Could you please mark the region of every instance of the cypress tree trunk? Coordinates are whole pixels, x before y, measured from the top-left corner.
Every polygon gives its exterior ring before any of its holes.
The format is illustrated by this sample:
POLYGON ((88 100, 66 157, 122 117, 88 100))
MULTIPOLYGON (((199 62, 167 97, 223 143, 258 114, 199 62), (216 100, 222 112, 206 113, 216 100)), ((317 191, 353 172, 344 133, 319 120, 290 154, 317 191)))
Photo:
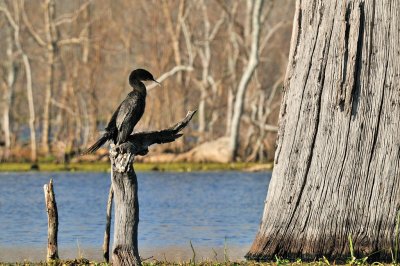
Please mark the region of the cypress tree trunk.
POLYGON ((276 255, 288 258, 314 259, 324 256, 328 258, 343 259, 350 257, 348 236, 351 235, 356 256, 365 256, 375 252, 374 257, 391 261, 391 249, 394 253, 396 215, 400 207, 400 68, 400 1, 394 0, 365 1, 361 0, 333 1, 320 0, 306 1, 297 0, 289 63, 285 80, 283 100, 280 113, 280 125, 274 170, 268 193, 260 229, 246 258, 259 260, 272 259, 276 255))

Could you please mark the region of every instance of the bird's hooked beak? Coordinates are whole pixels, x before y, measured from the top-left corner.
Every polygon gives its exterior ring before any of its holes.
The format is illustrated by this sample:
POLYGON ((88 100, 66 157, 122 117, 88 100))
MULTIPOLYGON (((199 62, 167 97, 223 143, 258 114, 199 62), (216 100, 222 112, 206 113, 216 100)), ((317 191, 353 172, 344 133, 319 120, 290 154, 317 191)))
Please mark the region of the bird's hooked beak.
POLYGON ((154 82, 158 84, 156 85, 160 85, 158 86, 162 87, 162 84, 156 80, 154 79, 151 81, 155 81, 154 82))

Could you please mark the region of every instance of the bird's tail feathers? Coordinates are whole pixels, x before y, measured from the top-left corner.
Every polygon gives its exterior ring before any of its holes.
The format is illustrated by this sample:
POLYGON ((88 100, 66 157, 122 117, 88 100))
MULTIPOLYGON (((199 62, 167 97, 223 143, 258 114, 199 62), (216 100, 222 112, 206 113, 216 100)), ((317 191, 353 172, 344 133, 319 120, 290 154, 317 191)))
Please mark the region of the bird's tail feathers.
POLYGON ((81 154, 82 155, 84 155, 92 153, 96 151, 110 139, 111 139, 109 132, 105 132, 96 143, 95 143, 81 154))

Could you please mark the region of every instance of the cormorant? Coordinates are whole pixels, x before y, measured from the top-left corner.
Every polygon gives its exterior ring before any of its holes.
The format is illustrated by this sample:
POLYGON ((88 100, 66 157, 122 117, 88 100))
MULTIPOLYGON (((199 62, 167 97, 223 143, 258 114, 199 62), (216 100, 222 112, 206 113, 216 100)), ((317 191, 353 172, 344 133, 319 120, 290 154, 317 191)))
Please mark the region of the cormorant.
POLYGON ((142 116, 145 108, 146 93, 146 88, 142 81, 153 81, 157 83, 152 74, 146 70, 142 69, 137 69, 132 71, 129 77, 129 83, 133 89, 127 96, 114 113, 105 130, 106 131, 95 144, 94 144, 83 153, 84 154, 92 153, 99 149, 103 144, 110 140, 111 140, 117 145, 124 143, 132 132, 135 126, 142 116))

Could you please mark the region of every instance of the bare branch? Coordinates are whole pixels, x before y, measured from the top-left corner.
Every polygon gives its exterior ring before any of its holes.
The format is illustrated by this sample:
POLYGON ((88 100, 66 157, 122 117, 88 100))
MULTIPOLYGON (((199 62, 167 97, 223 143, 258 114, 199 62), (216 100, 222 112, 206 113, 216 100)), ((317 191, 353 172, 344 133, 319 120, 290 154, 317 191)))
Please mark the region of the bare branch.
POLYGON ((193 51, 191 39, 191 35, 184 19, 183 17, 180 21, 184 38, 188 54, 189 58, 189 65, 192 66, 194 61, 195 54, 193 51))
POLYGON ((41 38, 35 30, 28 17, 25 11, 24 4, 26 2, 22 1, 20 2, 22 2, 21 6, 22 16, 23 21, 27 27, 28 31, 32 36, 37 43, 41 46, 45 46, 47 45, 45 41, 41 38))
POLYGON ((291 21, 285 20, 286 21, 281 21, 273 26, 268 32, 268 33, 262 40, 260 46, 260 54, 266 46, 273 35, 282 27, 287 26, 285 25, 290 25, 291 21))
POLYGON ((220 19, 217 21, 208 38, 209 41, 215 40, 214 39, 219 30, 220 26, 224 23, 225 19, 225 17, 223 14, 220 19))
MULTIPOLYGON (((181 71, 189 71, 189 72, 193 70, 193 67, 189 66, 176 66, 169 71, 162 74, 157 80, 157 81, 161 83, 163 81, 181 71)), ((156 84, 152 84, 146 87, 148 91, 152 89, 158 85, 156 84)))
POLYGON ((57 107, 66 111, 72 115, 75 116, 76 114, 77 113, 72 110, 72 109, 65 105, 59 102, 58 102, 53 98, 52 97, 51 102, 52 104, 57 107))
MULTIPOLYGON (((248 115, 243 115, 242 117, 245 122, 252 124, 257 127, 259 126, 260 122, 254 119, 253 119, 248 115)), ((274 125, 266 124, 264 124, 264 128, 262 128, 266 131, 273 132, 277 132, 278 130, 278 126, 274 125)))
POLYGON ((18 31, 19 30, 19 26, 16 23, 11 14, 7 8, 3 6, 0 6, 0 12, 3 12, 5 15, 9 23, 15 31, 18 31))
MULTIPOLYGON (((228 7, 224 4, 222 0, 216 0, 216 2, 228 16, 230 20, 232 20, 234 25, 238 28, 241 35, 243 35, 244 29, 242 25, 236 20, 236 16, 229 11, 228 7)), ((235 2, 234 0, 233 2, 235 2)))
POLYGON ((189 111, 184 119, 178 123, 171 127, 163 130, 158 131, 142 132, 135 133, 129 136, 126 145, 134 147, 130 147, 132 154, 143 155, 147 154, 148 150, 148 147, 154 144, 158 144, 167 143, 171 142, 182 136, 179 132, 186 127, 196 112, 196 111, 189 111))
POLYGON ((78 37, 80 38, 71 38, 58 41, 57 44, 59 46, 74 44, 80 44, 86 39, 78 37))
POLYGON ((65 23, 71 23, 76 20, 79 16, 92 2, 92 0, 88 0, 88 1, 81 5, 78 9, 71 13, 62 15, 60 17, 55 20, 54 25, 57 26, 58 26, 65 23))

